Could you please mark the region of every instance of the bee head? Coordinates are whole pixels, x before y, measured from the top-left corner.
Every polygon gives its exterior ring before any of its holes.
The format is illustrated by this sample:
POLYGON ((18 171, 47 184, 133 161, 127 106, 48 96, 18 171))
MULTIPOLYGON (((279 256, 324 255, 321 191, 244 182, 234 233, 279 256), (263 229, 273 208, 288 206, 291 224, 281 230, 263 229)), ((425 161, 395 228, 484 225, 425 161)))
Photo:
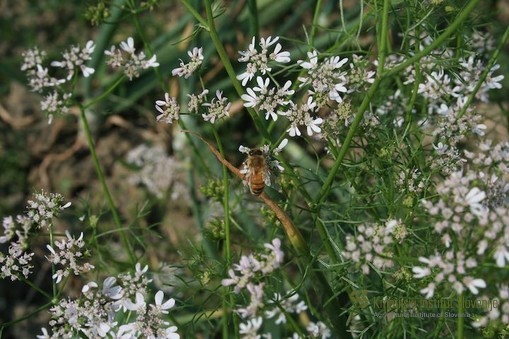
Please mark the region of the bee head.
POLYGON ((259 156, 263 155, 263 153, 260 148, 256 148, 251 150, 250 150, 248 154, 250 155, 248 156, 259 156))

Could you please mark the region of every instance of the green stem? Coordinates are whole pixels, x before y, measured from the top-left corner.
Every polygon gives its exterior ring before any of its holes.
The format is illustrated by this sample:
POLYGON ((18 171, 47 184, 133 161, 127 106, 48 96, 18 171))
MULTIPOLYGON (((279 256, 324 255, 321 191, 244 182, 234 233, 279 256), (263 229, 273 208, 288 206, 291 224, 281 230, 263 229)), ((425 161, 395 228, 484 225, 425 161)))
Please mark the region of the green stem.
POLYGON ((186 8, 195 18, 197 20, 198 20, 201 25, 205 30, 210 31, 209 26, 207 22, 194 8, 191 4, 189 4, 187 0, 181 0, 181 2, 186 8))
POLYGON ((457 313, 458 311, 457 318, 457 338, 459 339, 463 339, 464 337, 464 294, 462 293, 458 295, 458 304, 457 313))
MULTIPOLYGON (((28 280, 22 276, 20 277, 18 277, 18 279, 29 286, 33 289, 41 294, 47 298, 51 300, 52 296, 46 292, 29 280, 28 280)), ((55 290, 53 293, 54 293, 53 299, 55 295, 55 290)), ((52 265, 52 270, 54 267, 54 265, 52 265)))
POLYGON ((85 112, 85 110, 82 106, 80 109, 80 116, 84 129, 85 134, 87 139, 88 146, 91 154, 95 169, 102 187, 103 191, 105 195, 117 229, 120 234, 121 240, 124 246, 128 253, 131 262, 134 263, 136 260, 134 253, 126 233, 123 228, 121 222, 117 209, 112 196, 106 182, 105 177, 99 162, 96 151, 90 128, 87 119, 85 112))
MULTIPOLYGON (((209 34, 218 54, 237 93, 239 97, 244 94, 244 90, 237 78, 235 72, 228 56, 220 39, 216 30, 212 11, 211 2, 210 0, 206 0, 205 5, 207 16, 209 34)), ((252 119, 259 133, 261 133, 265 140, 271 140, 268 132, 262 120, 256 112, 256 111, 251 108, 246 108, 252 119)))
POLYGON ((0 324, 0 328, 2 328, 2 329, 30 318, 41 311, 48 308, 53 305, 53 302, 49 302, 43 305, 31 312, 21 317, 16 319, 9 322, 4 323, 0 324))
POLYGON ((89 108, 97 103, 101 101, 109 95, 118 85, 122 83, 125 78, 125 74, 118 77, 118 78, 107 90, 103 92, 98 96, 92 99, 83 105, 83 110, 85 110, 89 108))
MULTIPOLYGON (((225 245, 224 258, 226 267, 231 267, 231 250, 230 227, 229 185, 228 168, 222 163, 223 189, 223 199, 224 219, 225 245)), ((223 302, 223 319, 222 323, 223 329, 223 337, 228 338, 229 333, 228 322, 229 306, 234 304, 234 296, 225 289, 224 292, 229 294, 229 298, 222 298, 223 302)), ((224 159, 224 153, 221 141, 214 125, 212 129, 219 152, 224 159)), ((234 329, 234 333, 238 333, 238 324, 234 315, 233 319, 234 329)))
POLYGON ((257 1, 255 0, 248 0, 247 3, 248 8, 250 15, 250 30, 251 36, 255 37, 258 42, 259 38, 259 25, 258 14, 257 1))
POLYGON ((316 30, 318 25, 319 16, 322 5, 323 0, 317 0, 313 17, 313 20, 311 30, 309 37, 310 50, 314 45, 314 38, 316 34, 316 30))

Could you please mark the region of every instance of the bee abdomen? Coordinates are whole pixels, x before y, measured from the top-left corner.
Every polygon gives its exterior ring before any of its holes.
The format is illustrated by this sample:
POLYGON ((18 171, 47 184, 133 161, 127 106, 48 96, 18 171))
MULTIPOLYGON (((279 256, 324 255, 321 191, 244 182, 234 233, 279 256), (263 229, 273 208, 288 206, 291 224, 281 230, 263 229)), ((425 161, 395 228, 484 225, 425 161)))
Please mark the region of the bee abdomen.
POLYGON ((251 193, 254 195, 259 195, 263 192, 265 185, 254 185, 252 184, 250 188, 251 193))
POLYGON ((263 191, 265 187, 265 184, 262 178, 258 176, 254 177, 251 178, 250 183, 250 190, 252 194, 256 195, 260 195, 263 191))

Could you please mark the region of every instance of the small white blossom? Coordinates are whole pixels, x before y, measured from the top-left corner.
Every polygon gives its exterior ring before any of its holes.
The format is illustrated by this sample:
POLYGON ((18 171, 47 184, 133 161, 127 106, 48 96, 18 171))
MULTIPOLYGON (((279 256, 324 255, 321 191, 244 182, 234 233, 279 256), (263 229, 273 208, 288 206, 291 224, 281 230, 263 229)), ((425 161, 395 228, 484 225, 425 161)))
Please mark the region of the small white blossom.
POLYGON ((484 280, 482 279, 475 279, 471 277, 464 277, 463 280, 463 284, 470 290, 472 294, 477 295, 479 292, 478 288, 486 288, 486 284, 484 280))
POLYGON ((68 73, 66 80, 70 80, 76 73, 77 69, 81 70, 84 77, 88 77, 96 71, 92 68, 88 67, 84 64, 88 61, 91 60, 91 56, 95 48, 94 41, 88 41, 85 47, 81 49, 79 46, 73 46, 68 50, 63 53, 64 61, 53 61, 51 64, 52 66, 67 69, 68 73))
POLYGON ((76 275, 87 272, 94 268, 94 266, 88 263, 78 264, 78 260, 82 260, 83 256, 82 248, 86 245, 83 239, 83 232, 78 239, 73 238, 67 230, 66 232, 66 239, 61 241, 55 241, 54 247, 47 244, 47 248, 51 253, 47 258, 52 264, 64 266, 56 271, 53 276, 57 284, 58 283, 71 272, 76 275))
POLYGON ((120 42, 120 49, 116 49, 116 46, 111 46, 110 50, 105 51, 105 53, 109 58, 106 63, 113 68, 123 68, 125 75, 131 80, 140 76, 140 71, 144 69, 159 67, 156 55, 153 55, 150 59, 146 60, 146 56, 144 52, 136 53, 136 49, 134 45, 134 41, 132 37, 128 37, 128 40, 120 42))
POLYGON ((202 114, 202 116, 205 121, 210 121, 213 125, 215 121, 227 117, 231 114, 229 112, 231 105, 227 98, 222 97, 222 91, 216 90, 216 98, 213 98, 210 103, 206 103, 202 104, 203 107, 207 107, 207 113, 202 114))
POLYGON ((160 313, 164 314, 168 314, 168 310, 172 308, 175 304, 175 300, 172 298, 168 299, 167 301, 163 303, 164 293, 164 292, 160 290, 156 293, 155 298, 155 307, 160 313))
POLYGON ((188 51, 187 53, 191 59, 190 63, 185 64, 181 59, 180 63, 180 67, 172 70, 172 75, 181 77, 188 78, 199 68, 203 61, 204 57, 202 53, 204 48, 200 47, 201 48, 193 47, 192 51, 188 51))
POLYGON ((319 338, 323 339, 330 338, 331 336, 331 331, 323 322, 319 321, 316 323, 310 322, 306 329, 307 329, 309 335, 314 338, 319 338))
POLYGON ((261 38, 259 44, 261 48, 260 53, 255 47, 255 37, 253 37, 251 42, 248 47, 248 50, 238 52, 241 56, 238 60, 241 62, 248 62, 245 72, 237 76, 237 79, 241 81, 243 87, 258 73, 264 75, 273 69, 268 65, 270 60, 281 63, 285 63, 290 62, 290 53, 286 51, 282 51, 282 46, 278 43, 279 37, 272 38, 270 35, 268 38, 261 38), (269 52, 268 48, 275 44, 273 52, 269 52))
POLYGON ((173 121, 179 119, 180 107, 174 97, 169 97, 169 93, 165 93, 165 100, 157 100, 155 103, 155 107, 160 113, 156 118, 157 121, 162 121, 168 124, 172 124, 173 121))
POLYGON ((290 122, 290 126, 287 131, 291 137, 302 135, 299 126, 303 125, 306 126, 308 136, 312 136, 314 132, 315 133, 320 133, 322 129, 318 126, 323 123, 323 119, 319 117, 317 118, 312 117, 311 114, 315 112, 317 108, 316 102, 314 100, 312 96, 309 96, 306 102, 299 105, 296 105, 290 102, 290 106, 289 110, 281 114, 286 116, 290 122))
POLYGON ((260 335, 257 335, 258 330, 260 329, 263 322, 263 318, 261 317, 251 319, 246 322, 248 323, 241 323, 239 326, 239 333, 242 335, 241 338, 246 339, 255 339, 261 338, 260 335))
POLYGON ((338 56, 329 57, 324 59, 323 62, 318 62, 318 55, 316 50, 313 51, 307 53, 309 61, 298 60, 298 64, 307 71, 305 76, 299 77, 299 81, 301 81, 301 87, 309 84, 312 88, 312 92, 321 106, 326 103, 326 99, 334 100, 339 103, 343 100, 340 93, 348 93, 346 86, 347 81, 345 72, 340 72, 339 69, 349 61, 346 58, 342 59, 338 56))

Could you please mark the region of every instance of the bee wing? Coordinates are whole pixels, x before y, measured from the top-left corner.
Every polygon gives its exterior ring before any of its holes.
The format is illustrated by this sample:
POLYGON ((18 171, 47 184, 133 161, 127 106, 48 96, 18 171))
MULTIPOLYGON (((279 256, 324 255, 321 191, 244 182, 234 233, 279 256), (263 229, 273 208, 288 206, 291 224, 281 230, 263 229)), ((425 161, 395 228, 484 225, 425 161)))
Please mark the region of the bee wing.
POLYGON ((250 173, 249 167, 246 159, 246 161, 243 162, 239 169, 241 174, 245 175, 244 176, 243 181, 246 181, 250 173))
POLYGON ((272 178, 272 173, 268 170, 270 169, 266 169, 263 176, 264 182, 266 186, 271 186, 272 178))

